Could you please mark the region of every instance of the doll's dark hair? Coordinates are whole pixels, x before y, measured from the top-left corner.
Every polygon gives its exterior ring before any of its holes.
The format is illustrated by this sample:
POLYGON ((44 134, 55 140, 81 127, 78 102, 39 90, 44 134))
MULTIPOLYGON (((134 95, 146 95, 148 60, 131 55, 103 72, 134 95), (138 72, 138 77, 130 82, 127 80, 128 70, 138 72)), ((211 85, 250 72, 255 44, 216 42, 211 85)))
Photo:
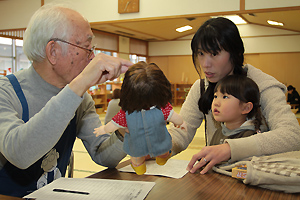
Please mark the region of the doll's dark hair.
POLYGON ((235 75, 230 75, 225 77, 217 83, 214 92, 217 92, 218 90, 223 94, 227 93, 228 94, 233 96, 241 101, 241 102, 246 103, 250 102, 254 105, 253 106, 252 110, 247 114, 247 118, 250 119, 255 118, 254 121, 255 126, 256 130, 260 130, 260 125, 262 125, 262 116, 260 108, 260 92, 258 87, 256 83, 251 79, 245 76, 235 75))
POLYGON ((171 85, 167 78, 157 65, 153 63, 148 64, 142 61, 130 66, 125 75, 121 89, 120 106, 124 111, 128 111, 129 114, 135 111, 139 111, 143 109, 148 109, 152 106, 156 106, 160 108, 165 106, 172 98, 171 85))
MULTIPOLYGON (((233 70, 233 74, 247 75, 243 68, 244 58, 244 45, 238 30, 236 26, 233 22, 226 18, 219 17, 217 18, 212 18, 208 20, 198 29, 193 38, 191 44, 193 62, 196 69, 201 79, 201 68, 198 62, 197 58, 199 53, 199 48, 203 52, 214 54, 218 54, 222 50, 229 52, 230 56, 230 60, 234 68, 233 70)), ((214 88, 217 83, 209 83, 208 87, 204 94, 201 94, 201 97, 198 102, 200 111, 206 114, 211 109, 211 105, 213 98, 214 88)))

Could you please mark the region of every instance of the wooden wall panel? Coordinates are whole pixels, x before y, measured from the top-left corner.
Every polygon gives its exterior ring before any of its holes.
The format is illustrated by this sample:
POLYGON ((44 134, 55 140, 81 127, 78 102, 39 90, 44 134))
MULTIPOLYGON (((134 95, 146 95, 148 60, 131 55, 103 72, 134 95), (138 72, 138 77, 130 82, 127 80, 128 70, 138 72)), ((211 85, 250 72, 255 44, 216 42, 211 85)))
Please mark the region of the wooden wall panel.
POLYGON ((148 60, 149 63, 154 63, 163 71, 165 75, 171 83, 171 81, 169 75, 169 68, 168 57, 166 56, 158 56, 156 57, 149 57, 148 60))
POLYGON ((164 72, 170 82, 175 83, 194 83, 198 78, 199 80, 199 76, 194 67, 191 56, 152 56, 154 57, 149 57, 149 62, 153 62, 157 64, 164 72))
MULTIPOLYGON (((248 63, 268 74, 274 77, 278 80, 286 85, 293 85, 300 92, 300 51, 295 53, 274 53, 252 54, 245 54, 245 63, 248 63)), ((175 83, 182 83, 182 75, 184 72, 184 83, 187 76, 188 80, 188 83, 194 83, 199 77, 193 65, 191 55, 185 56, 157 56, 149 57, 149 61, 157 64, 164 72, 170 82, 175 83)))
POLYGON ((300 52, 295 52, 297 53, 271 53, 257 54, 253 54, 245 55, 245 62, 246 62, 260 69, 264 72, 274 77, 281 82, 288 86, 288 85, 292 85, 300 90, 300 52))
POLYGON ((191 56, 169 56, 169 76, 173 83, 195 83, 193 82, 199 78, 199 77, 193 65, 191 56))

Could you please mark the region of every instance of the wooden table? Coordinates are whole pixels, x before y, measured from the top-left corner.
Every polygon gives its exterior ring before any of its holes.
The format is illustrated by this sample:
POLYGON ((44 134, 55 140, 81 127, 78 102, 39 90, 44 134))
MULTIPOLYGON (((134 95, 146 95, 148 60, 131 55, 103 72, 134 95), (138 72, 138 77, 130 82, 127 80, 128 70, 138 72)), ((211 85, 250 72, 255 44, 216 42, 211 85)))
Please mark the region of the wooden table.
POLYGON ((2 195, 0 193, 0 200, 25 200, 22 198, 14 197, 10 196, 2 195))
MULTIPOLYGON (((182 179, 175 179, 161 176, 143 175, 137 175, 133 173, 120 172, 116 169, 107 169, 87 177, 90 178, 112 179, 123 180, 148 181, 156 183, 146 198, 148 200, 156 200, 161 199, 166 200, 171 199, 171 200, 206 199, 229 199, 227 200, 242 199, 278 199, 291 200, 300 199, 300 194, 289 194, 282 192, 273 191, 253 186, 243 184, 242 182, 236 179, 210 171, 210 172, 204 175, 200 175, 199 172, 195 174, 187 173, 182 179)), ((116 168, 120 168, 130 163, 129 161, 125 161, 116 168)))
MULTIPOLYGON (((156 183, 146 198, 148 200, 186 200, 193 199, 191 200, 199 199, 203 200, 208 199, 210 200, 215 199, 220 200, 218 199, 238 200, 245 199, 249 200, 252 199, 256 200, 263 199, 273 199, 296 200, 300 200, 300 194, 289 194, 282 192, 273 191, 253 186, 243 184, 242 182, 236 179, 223 175, 211 171, 204 175, 200 175, 199 172, 194 174, 188 173, 181 179, 175 179, 161 176, 143 175, 137 175, 133 173, 120 172, 116 169, 107 169, 92 175, 86 178, 112 179, 123 180, 145 181, 154 182, 156 183)), ((11 197, 0 195, 0 200, 22 200, 22 198, 11 197)), ((118 169, 123 167, 129 164, 129 161, 125 161, 117 166, 118 169)))

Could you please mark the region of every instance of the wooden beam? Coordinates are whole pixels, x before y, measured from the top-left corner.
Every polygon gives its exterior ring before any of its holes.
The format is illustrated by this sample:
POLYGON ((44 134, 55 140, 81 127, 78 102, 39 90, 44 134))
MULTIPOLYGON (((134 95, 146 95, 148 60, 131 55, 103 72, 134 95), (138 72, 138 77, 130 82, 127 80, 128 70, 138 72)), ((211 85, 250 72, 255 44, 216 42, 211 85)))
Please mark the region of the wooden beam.
POLYGON ((240 0, 240 11, 245 11, 245 0, 240 0))

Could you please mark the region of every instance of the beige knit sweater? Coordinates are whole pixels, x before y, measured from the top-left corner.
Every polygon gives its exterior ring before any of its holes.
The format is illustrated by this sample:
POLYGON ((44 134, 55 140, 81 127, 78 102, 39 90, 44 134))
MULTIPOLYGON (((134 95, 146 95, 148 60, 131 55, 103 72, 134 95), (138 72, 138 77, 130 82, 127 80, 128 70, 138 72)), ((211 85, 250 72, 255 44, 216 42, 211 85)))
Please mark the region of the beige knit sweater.
MULTIPOLYGON (((247 64, 244 69, 247 70, 247 76, 255 81, 259 87, 261 95, 261 107, 262 111, 270 130, 268 131, 245 138, 231 139, 225 140, 229 143, 231 150, 231 160, 232 162, 253 156, 259 156, 291 151, 300 150, 300 128, 297 120, 295 116, 291 111, 290 106, 286 103, 286 99, 285 95, 286 91, 286 87, 281 83, 271 76, 252 66, 247 64)), ((204 118, 203 113, 199 111, 198 105, 198 101, 200 97, 200 80, 197 80, 193 85, 181 109, 180 113, 187 125, 187 132, 174 127, 170 127, 169 131, 172 137, 173 145, 172 152, 173 150, 174 155, 186 149, 192 140, 197 130, 203 121, 204 118)), ((210 111, 207 117, 207 141, 209 143, 216 129, 216 128, 212 120, 212 114, 210 111)))

